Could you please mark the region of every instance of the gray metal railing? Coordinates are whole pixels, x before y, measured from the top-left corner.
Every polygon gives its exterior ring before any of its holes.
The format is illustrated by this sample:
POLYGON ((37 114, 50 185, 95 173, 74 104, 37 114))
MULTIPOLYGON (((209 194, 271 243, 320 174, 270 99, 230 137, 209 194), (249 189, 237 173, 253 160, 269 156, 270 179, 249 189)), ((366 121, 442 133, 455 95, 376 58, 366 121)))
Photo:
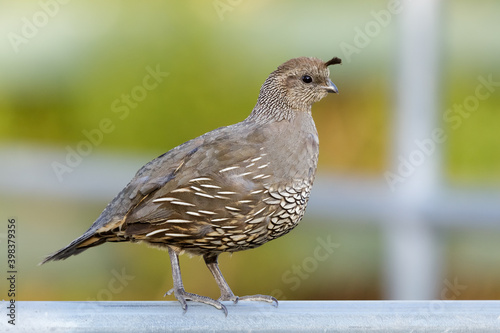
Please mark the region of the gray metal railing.
MULTIPOLYGON (((455 227, 499 229, 500 225, 500 192, 482 190, 478 192, 449 188, 443 180, 441 148, 436 142, 436 147, 424 163, 394 191, 390 191, 388 184, 381 179, 344 178, 319 175, 312 191, 310 203, 306 216, 321 216, 330 220, 355 219, 363 223, 373 223, 380 227, 384 234, 384 274, 385 298, 398 299, 427 299, 439 297, 439 285, 443 280, 443 251, 439 234, 441 230, 455 227)), ((442 29, 439 13, 444 3, 434 0, 408 1, 402 1, 402 12, 393 18, 399 26, 395 112, 393 143, 391 154, 393 171, 398 168, 399 156, 408 157, 415 151, 414 141, 426 139, 440 125, 437 119, 441 113, 439 109, 439 39, 442 29)), ((7 162, 0 164, 0 187, 12 196, 25 194, 56 197, 76 196, 85 200, 110 200, 130 179, 144 162, 152 158, 152 154, 135 158, 122 156, 111 156, 98 148, 67 174, 62 183, 58 181, 51 166, 54 161, 65 161, 66 151, 47 148, 12 146, 0 146, 0 160, 7 162)))
MULTIPOLYGON (((271 305, 252 302, 226 303, 229 313, 227 317, 220 311, 202 304, 190 304, 185 315, 177 301, 155 302, 36 302, 22 301, 16 303, 16 325, 8 324, 4 315, 0 323, 0 331, 5 332, 188 332, 250 332, 255 331, 278 332, 417 332, 500 332, 500 301, 282 301, 277 308, 271 305)), ((2 301, 1 308, 5 309, 9 302, 2 301)))

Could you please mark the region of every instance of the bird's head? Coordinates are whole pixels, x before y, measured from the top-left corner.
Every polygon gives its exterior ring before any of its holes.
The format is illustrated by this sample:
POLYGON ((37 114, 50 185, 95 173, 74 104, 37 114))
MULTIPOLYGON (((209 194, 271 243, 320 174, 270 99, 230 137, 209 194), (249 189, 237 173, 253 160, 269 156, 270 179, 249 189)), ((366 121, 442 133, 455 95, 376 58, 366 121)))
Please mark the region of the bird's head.
POLYGON ((281 65, 273 72, 269 76, 261 87, 259 98, 254 113, 270 113, 274 116, 278 116, 278 119, 287 117, 291 111, 301 111, 310 112, 312 104, 319 101, 329 93, 338 93, 338 89, 329 78, 329 72, 328 65, 341 64, 341 59, 335 57, 330 60, 325 62, 319 59, 310 57, 302 57, 289 60, 281 65))

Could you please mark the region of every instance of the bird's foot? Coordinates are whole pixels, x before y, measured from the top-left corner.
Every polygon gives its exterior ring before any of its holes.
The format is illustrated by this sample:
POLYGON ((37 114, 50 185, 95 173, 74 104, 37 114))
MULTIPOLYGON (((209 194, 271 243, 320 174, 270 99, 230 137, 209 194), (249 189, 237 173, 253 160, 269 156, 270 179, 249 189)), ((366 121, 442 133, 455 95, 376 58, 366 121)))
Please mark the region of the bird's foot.
POLYGON ((185 313, 187 310, 187 301, 192 301, 206 304, 215 307, 215 308, 223 311, 227 318, 228 313, 226 308, 224 304, 217 300, 215 300, 209 297, 199 295, 192 293, 187 292, 183 289, 177 289, 177 291, 173 288, 165 293, 165 296, 174 293, 174 295, 180 303, 185 313))
POLYGON ((238 300, 243 301, 261 301, 271 303, 274 305, 272 306, 278 307, 278 301, 275 297, 267 295, 255 294, 257 295, 251 295, 239 297, 236 297, 238 302, 238 300))

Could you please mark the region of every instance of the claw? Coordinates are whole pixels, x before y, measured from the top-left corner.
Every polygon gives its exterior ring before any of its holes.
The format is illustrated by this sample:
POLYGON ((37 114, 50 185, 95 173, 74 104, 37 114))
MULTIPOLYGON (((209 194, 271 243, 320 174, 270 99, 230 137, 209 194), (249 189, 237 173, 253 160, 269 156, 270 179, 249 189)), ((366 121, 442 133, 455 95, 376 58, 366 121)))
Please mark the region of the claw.
POLYGON ((178 300, 181 304, 181 306, 183 310, 183 314, 185 314, 187 311, 188 306, 186 301, 183 297, 182 299, 178 298, 177 298, 178 300))
POLYGON ((221 309, 224 313, 226 318, 228 316, 228 312, 226 307, 221 302, 221 307, 222 307, 221 309))

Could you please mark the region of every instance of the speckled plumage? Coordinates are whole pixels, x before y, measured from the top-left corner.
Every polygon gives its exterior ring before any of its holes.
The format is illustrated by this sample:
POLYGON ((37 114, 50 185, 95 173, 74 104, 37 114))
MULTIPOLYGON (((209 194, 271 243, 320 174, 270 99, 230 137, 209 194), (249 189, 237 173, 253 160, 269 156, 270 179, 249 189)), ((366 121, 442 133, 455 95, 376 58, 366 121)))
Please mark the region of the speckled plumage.
MULTIPOLYGON (((217 129, 185 143, 156 158, 140 169, 132 180, 105 209, 89 230, 66 247, 47 257, 43 262, 63 259, 105 242, 132 241, 143 241, 153 245, 167 248, 171 257, 174 280, 174 293, 186 310, 186 299, 213 305, 227 312, 221 302, 184 292, 176 255, 184 252, 204 256, 207 265, 221 288, 221 300, 238 300, 227 286, 217 266, 217 256, 223 252, 233 252, 257 247, 290 231, 298 224, 304 214, 316 171, 318 156, 318 135, 311 114, 311 106, 331 92, 339 92, 329 79, 328 65, 340 63, 340 59, 334 58, 326 63, 316 58, 296 58, 286 62, 270 75, 262 86, 257 103, 249 117, 240 123, 217 129)), ((270 296, 256 295, 245 298, 252 300, 277 301, 270 296)))

